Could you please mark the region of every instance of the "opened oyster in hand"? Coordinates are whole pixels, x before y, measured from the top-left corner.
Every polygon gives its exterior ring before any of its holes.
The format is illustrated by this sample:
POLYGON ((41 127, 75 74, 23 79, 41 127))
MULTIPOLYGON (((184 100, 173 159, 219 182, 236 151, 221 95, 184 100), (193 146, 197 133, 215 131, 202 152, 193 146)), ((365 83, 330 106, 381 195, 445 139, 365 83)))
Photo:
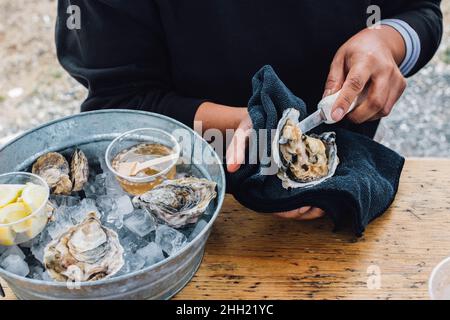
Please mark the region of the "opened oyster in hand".
POLYGON ((36 174, 43 178, 47 182, 53 194, 62 195, 69 195, 72 191, 72 182, 69 176, 70 170, 69 165, 66 159, 61 154, 54 152, 50 152, 38 158, 36 162, 32 165, 32 173, 36 174))
POLYGON ((293 108, 285 110, 282 118, 279 122, 272 145, 273 157, 279 169, 277 175, 282 181, 283 188, 295 188, 312 186, 322 182, 330 177, 334 175, 336 169, 339 162, 334 132, 329 132, 318 135, 312 134, 309 136, 302 133, 299 126, 299 111, 293 108))
POLYGON ((203 214, 212 199, 216 198, 216 183, 205 179, 189 177, 173 180, 167 180, 153 189, 133 199, 134 205, 145 209, 174 228, 180 228, 188 224, 197 222, 198 218, 203 214))
POLYGON ((79 282, 92 281, 110 277, 119 271, 124 264, 123 255, 124 250, 120 243, 116 232, 103 226, 97 217, 95 212, 91 212, 83 222, 69 229, 59 237, 47 245, 44 251, 44 264, 50 276, 57 281, 74 281, 79 282))

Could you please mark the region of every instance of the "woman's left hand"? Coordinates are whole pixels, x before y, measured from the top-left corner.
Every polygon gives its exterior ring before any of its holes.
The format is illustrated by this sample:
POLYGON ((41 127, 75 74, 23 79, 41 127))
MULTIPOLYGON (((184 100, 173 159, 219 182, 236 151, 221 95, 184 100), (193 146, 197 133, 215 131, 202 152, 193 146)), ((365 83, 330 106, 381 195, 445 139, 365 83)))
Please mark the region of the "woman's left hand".
MULTIPOLYGON (((231 173, 236 172, 245 161, 245 152, 253 127, 250 116, 246 113, 241 119, 241 120, 226 151, 227 167, 227 171, 231 173)), ((302 220, 311 220, 319 218, 325 214, 321 209, 309 206, 305 206, 291 211, 275 213, 276 216, 289 219, 302 220)))
POLYGON ((332 116, 335 121, 341 120, 354 100, 359 97, 357 107, 347 115, 348 119, 356 123, 375 120, 388 115, 406 87, 406 82, 398 67, 405 55, 405 46, 404 41, 400 33, 389 26, 380 26, 380 29, 364 29, 343 44, 336 54, 331 65, 325 89, 324 97, 343 89, 333 108, 332 116))
POLYGON ((308 207, 303 207, 298 209, 286 212, 275 213, 274 215, 282 218, 298 220, 312 220, 320 218, 324 216, 325 212, 321 209, 320 208, 307 206, 308 207))

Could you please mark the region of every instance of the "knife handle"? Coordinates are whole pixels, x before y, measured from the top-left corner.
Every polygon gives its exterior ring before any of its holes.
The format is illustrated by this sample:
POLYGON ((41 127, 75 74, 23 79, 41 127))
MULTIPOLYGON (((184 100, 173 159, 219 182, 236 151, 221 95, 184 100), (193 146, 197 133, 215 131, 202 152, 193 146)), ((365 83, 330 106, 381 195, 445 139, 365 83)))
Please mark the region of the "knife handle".
MULTIPOLYGON (((322 99, 319 103, 318 105, 318 109, 321 109, 325 117, 325 118, 324 122, 328 124, 332 124, 337 122, 331 117, 332 108, 334 105, 338 97, 341 92, 341 90, 339 90, 339 91, 322 99)), ((355 99, 355 100, 351 105, 346 114, 352 111, 356 106, 357 99, 355 99)))

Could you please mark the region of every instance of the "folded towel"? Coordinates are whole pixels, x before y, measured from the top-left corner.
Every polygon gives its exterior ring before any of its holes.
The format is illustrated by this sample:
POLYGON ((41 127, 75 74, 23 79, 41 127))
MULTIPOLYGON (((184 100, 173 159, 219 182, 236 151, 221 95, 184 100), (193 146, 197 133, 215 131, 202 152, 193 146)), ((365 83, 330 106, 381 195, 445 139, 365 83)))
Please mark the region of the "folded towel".
MULTIPOLYGON (((328 125, 323 125, 312 131, 318 133, 326 131, 335 131, 338 154, 340 161, 334 176, 315 186, 306 188, 284 189, 280 179, 275 175, 266 175, 261 172, 270 164, 250 164, 246 161, 236 173, 227 175, 227 190, 243 205, 253 210, 268 213, 293 210, 305 206, 312 206, 322 208, 333 219, 335 226, 335 230, 348 226, 352 227, 356 235, 361 236, 368 223, 385 212, 393 201, 398 188, 399 179, 405 159, 395 152, 363 135, 328 125)), ((303 101, 292 93, 281 81, 270 66, 264 66, 253 78, 253 95, 249 102, 248 110, 253 123, 254 129, 275 129, 282 114, 285 109, 294 107, 300 111, 300 120, 307 116, 306 107, 303 101)), ((253 159, 254 152, 261 152, 258 148, 259 142, 248 149, 247 159, 253 159)), ((261 143, 269 156, 271 151, 270 139, 268 143, 261 143)), ((272 138, 269 130, 268 139, 272 138)))

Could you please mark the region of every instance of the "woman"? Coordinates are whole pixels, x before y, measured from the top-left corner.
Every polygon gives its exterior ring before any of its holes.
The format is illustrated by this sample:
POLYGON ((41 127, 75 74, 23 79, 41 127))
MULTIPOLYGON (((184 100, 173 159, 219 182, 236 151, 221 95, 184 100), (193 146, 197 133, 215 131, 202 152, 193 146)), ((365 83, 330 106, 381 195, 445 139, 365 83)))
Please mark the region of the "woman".
MULTIPOLYGON (((251 77, 262 65, 271 64, 285 84, 297 95, 304 100, 312 112, 321 97, 343 89, 333 109, 334 120, 341 120, 354 99, 364 93, 357 108, 346 116, 340 125, 373 137, 380 118, 388 115, 406 87, 404 76, 411 76, 426 64, 437 50, 442 34, 442 14, 437 0, 333 1, 291 0, 280 1, 270 0, 249 1, 239 0, 139 0, 129 1, 107 0, 59 0, 56 41, 58 56, 62 65, 72 76, 89 89, 89 94, 82 106, 82 111, 106 108, 128 108, 151 111, 170 116, 192 127, 195 121, 201 121, 203 129, 238 129, 227 153, 228 172, 235 172, 244 159, 245 143, 251 124, 245 107, 251 92, 251 77), (66 25, 68 5, 78 5, 81 15, 80 28, 71 30, 66 25), (379 9, 383 19, 379 28, 367 29, 370 8, 379 9)), ((305 220, 321 217, 324 213, 320 208, 304 207, 294 211, 277 214, 283 217, 305 220)))

